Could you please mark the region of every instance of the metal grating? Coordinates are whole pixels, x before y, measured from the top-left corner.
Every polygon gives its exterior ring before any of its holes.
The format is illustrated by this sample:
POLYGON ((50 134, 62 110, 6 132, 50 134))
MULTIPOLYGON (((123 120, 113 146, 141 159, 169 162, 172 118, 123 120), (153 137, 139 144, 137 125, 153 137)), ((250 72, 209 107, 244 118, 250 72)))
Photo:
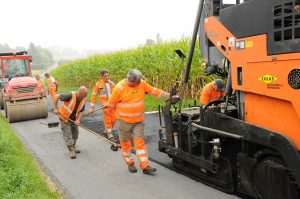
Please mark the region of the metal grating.
POLYGON ((289 73, 288 78, 288 82, 291 87, 291 88, 296 89, 300 89, 300 69, 294 69, 289 73))
POLYGON ((24 87, 14 86, 13 89, 14 89, 18 92, 20 93, 24 93, 33 92, 33 91, 36 86, 37 85, 31 85, 33 86, 24 87))
POLYGON ((274 41, 285 41, 289 40, 298 39, 300 38, 300 0, 295 0, 283 4, 274 6, 273 10, 273 14, 274 20, 273 18, 274 37, 274 41))

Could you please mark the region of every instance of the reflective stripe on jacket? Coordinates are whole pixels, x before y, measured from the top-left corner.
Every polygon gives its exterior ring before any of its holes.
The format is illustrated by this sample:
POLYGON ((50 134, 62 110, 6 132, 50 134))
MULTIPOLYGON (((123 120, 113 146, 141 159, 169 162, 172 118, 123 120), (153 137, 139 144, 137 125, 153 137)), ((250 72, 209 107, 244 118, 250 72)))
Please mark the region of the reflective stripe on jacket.
MULTIPOLYGON (((108 92, 104 81, 103 80, 99 80, 101 81, 98 81, 94 87, 92 95, 90 104, 92 105, 90 106, 94 106, 98 93, 100 96, 100 103, 103 105, 107 104, 108 100, 108 96, 109 97, 111 93, 108 92)), ((114 87, 115 86, 113 86, 109 84, 110 88, 110 90, 112 93, 112 91, 114 87)))
POLYGON ((48 90, 51 91, 49 90, 53 91, 51 90, 56 90, 56 85, 54 84, 55 81, 53 77, 51 75, 48 79, 48 90), (52 81, 53 79, 54 81, 54 82, 52 81))
MULTIPOLYGON (((60 119, 61 119, 66 123, 68 123, 68 119, 69 119, 75 107, 77 98, 76 96, 76 92, 74 90, 72 93, 72 98, 68 101, 64 101, 61 106, 59 110, 59 115, 60 119)), ((82 109, 85 103, 85 98, 83 98, 78 106, 76 113, 76 117, 78 113, 81 109, 82 109)))
POLYGON ((134 87, 131 87, 126 84, 124 79, 118 83, 114 89, 110 98, 108 102, 110 108, 115 109, 116 118, 121 119, 128 123, 140 122, 144 120, 144 99, 145 93, 149 94, 156 97, 160 97, 161 93, 161 90, 151 86, 145 81, 141 80, 140 84, 134 87))

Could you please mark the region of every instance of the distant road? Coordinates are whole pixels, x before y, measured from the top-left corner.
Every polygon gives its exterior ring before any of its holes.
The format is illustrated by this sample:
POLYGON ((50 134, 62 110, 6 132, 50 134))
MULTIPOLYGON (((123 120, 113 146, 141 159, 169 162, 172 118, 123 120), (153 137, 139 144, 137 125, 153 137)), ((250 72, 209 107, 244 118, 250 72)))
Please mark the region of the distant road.
POLYGON ((42 81, 45 77, 45 73, 47 73, 48 71, 48 73, 58 67, 58 65, 56 62, 54 65, 50 67, 44 72, 40 74, 42 81))

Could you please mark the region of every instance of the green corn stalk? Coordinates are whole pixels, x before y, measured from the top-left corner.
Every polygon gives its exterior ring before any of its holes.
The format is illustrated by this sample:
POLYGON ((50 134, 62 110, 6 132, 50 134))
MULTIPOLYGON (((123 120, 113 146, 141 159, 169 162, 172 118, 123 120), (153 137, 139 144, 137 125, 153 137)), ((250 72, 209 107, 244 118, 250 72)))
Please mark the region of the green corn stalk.
MULTIPOLYGON (((133 68, 139 69, 143 74, 146 80, 152 85, 160 88, 169 92, 170 85, 182 81, 181 66, 181 60, 173 50, 179 49, 187 55, 189 50, 191 39, 184 37, 179 40, 160 43, 148 46, 147 45, 138 47, 139 48, 107 53, 100 55, 95 55, 85 59, 78 59, 68 63, 61 65, 56 69, 52 71, 52 74, 60 84, 61 86, 70 87, 77 87, 84 85, 91 88, 99 79, 99 72, 103 69, 109 69, 112 81, 117 82, 125 78, 128 71, 133 68)), ((190 73, 190 78, 187 92, 187 97, 199 99, 200 90, 202 89, 205 84, 212 80, 212 78, 203 75, 203 68, 200 67, 202 60, 200 53, 199 45, 196 46, 190 73)))

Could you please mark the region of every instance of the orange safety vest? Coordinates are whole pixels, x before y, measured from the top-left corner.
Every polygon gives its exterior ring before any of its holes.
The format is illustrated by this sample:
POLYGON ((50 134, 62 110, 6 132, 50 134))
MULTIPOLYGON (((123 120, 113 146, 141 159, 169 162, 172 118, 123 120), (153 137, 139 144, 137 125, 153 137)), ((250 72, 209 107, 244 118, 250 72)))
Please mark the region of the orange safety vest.
POLYGON ((211 101, 217 99, 221 98, 221 97, 225 96, 225 93, 221 91, 217 91, 215 90, 213 84, 215 83, 214 81, 209 83, 208 83, 203 89, 201 93, 200 100, 200 104, 205 106, 206 105, 211 101))
MULTIPOLYGON (((68 123, 68 119, 69 119, 75 107, 77 98, 76 96, 76 92, 74 90, 72 93, 72 98, 68 101, 64 101, 59 110, 59 115, 60 119, 64 121, 66 123, 68 123)), ((85 99, 87 98, 83 98, 78 106, 76 113, 76 117, 78 113, 81 109, 82 109, 85 103, 85 99)))
POLYGON ((98 81, 94 87, 91 99, 90 105, 93 106, 95 105, 96 100, 98 93, 100 96, 100 103, 103 105, 107 104, 109 95, 111 95, 113 88, 115 87, 111 85, 109 85, 110 87, 110 91, 111 93, 108 93, 108 90, 107 90, 105 82, 103 80, 99 80, 101 81, 98 81))
POLYGON ((36 82, 39 82, 36 84, 40 87, 43 87, 43 83, 41 79, 40 79, 36 82))
POLYGON ((55 91, 56 90, 56 86, 51 80, 52 77, 54 79, 51 75, 48 79, 48 89, 49 91, 53 91, 54 90, 55 91))
POLYGON ((115 109, 115 114, 116 118, 121 119, 128 123, 133 123, 140 122, 144 120, 144 99, 145 93, 149 94, 158 98, 161 94, 161 90, 151 86, 143 80, 141 80, 140 84, 134 87, 131 87, 126 84, 124 79, 117 84, 113 91, 108 103, 111 108, 115 109))

